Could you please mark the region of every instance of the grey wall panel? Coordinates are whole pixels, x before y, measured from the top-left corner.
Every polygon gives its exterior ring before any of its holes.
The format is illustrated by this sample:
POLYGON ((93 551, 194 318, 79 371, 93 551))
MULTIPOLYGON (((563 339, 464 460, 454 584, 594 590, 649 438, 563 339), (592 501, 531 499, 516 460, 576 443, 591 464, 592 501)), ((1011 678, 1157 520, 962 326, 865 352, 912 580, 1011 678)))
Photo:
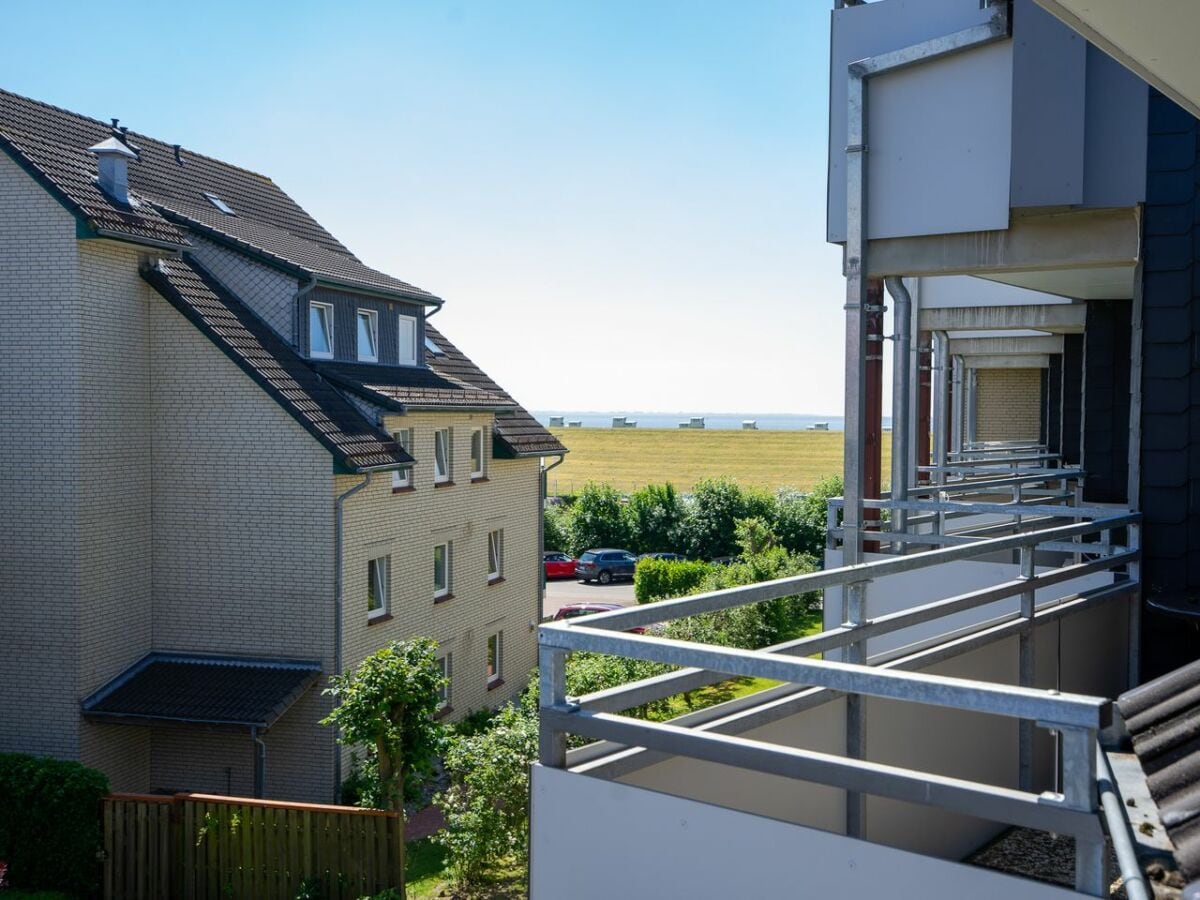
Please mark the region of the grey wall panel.
MULTIPOLYGON (((997 94, 1009 95, 1010 76, 989 70, 980 83, 978 66, 964 61, 980 53, 996 55, 997 48, 990 48, 920 68, 912 73, 913 84, 897 81, 892 94, 905 95, 906 107, 892 113, 912 120, 906 125, 907 143, 886 145, 888 136, 872 114, 870 141, 872 159, 878 152, 890 157, 881 170, 870 169, 869 179, 894 178, 897 168, 901 178, 921 177, 906 196, 886 203, 883 220, 872 216, 871 237, 887 236, 888 216, 901 212, 899 226, 906 225, 906 201, 915 197, 918 205, 931 207, 921 215, 926 227, 938 226, 942 230, 971 230, 964 228, 945 229, 933 214, 941 211, 963 219, 964 198, 948 192, 949 186, 939 187, 931 151, 937 159, 956 154, 984 153, 984 148, 972 146, 984 137, 970 127, 987 112, 997 94), (960 123, 951 110, 938 110, 936 97, 922 97, 920 70, 936 66, 958 84, 957 100, 972 100, 960 123), (955 129, 956 139, 937 149, 929 146, 943 140, 938 130, 912 129, 911 121, 922 122, 925 112, 935 116, 930 125, 948 123, 955 129), (916 88, 917 96, 911 97, 905 87, 916 88)), ((827 233, 829 242, 845 241, 845 166, 847 65, 853 61, 988 22, 990 12, 962 0, 882 0, 862 6, 850 7, 832 12, 827 233)), ((1002 228, 1007 224, 1008 165, 1008 99, 996 100, 1003 118, 1004 140, 983 155, 1003 155, 1004 223, 976 227, 1002 228)), ((886 99, 874 93, 870 103, 877 112, 886 99)), ((917 230, 895 232, 899 234, 938 233, 917 230)), ((877 203, 879 199, 873 191, 870 203, 877 203)), ((886 78, 900 79, 899 72, 886 78)))
POLYGON ((1142 80, 1094 46, 1088 45, 1087 56, 1086 137, 1083 205, 1093 207, 1111 207, 1130 206, 1146 200, 1147 128, 1149 88, 1142 80))
POLYGON ((1081 204, 1084 196, 1084 159, 1087 41, 1029 0, 1015 0, 1013 7, 1013 26, 1011 206, 1016 207, 1081 204))
MULTIPOLYGON (((397 343, 398 324, 397 316, 401 314, 413 316, 418 320, 418 364, 423 364, 422 346, 424 338, 423 306, 384 300, 332 290, 318 288, 308 296, 313 300, 333 304, 335 312, 334 342, 336 360, 351 362, 357 361, 357 309, 368 309, 376 311, 379 316, 379 363, 396 365, 398 356, 397 343)), ((306 309, 303 328, 307 331, 307 313, 306 309)))

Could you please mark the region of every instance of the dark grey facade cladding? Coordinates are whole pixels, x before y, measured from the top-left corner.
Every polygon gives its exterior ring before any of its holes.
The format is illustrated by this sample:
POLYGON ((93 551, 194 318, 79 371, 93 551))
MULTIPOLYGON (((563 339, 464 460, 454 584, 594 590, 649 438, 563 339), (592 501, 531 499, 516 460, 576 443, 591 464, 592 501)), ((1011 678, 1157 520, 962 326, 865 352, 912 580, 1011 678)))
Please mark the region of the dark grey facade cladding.
POLYGON ((1063 402, 1062 406, 1061 451, 1065 464, 1078 465, 1081 461, 1081 449, 1083 385, 1083 334, 1066 334, 1064 338, 1064 347, 1062 358, 1063 402))
POLYGON ((1085 471, 1084 502, 1105 503, 1128 503, 1130 388, 1131 304, 1128 300, 1088 301, 1084 345, 1084 406, 1083 467, 1085 471))
POLYGON ((417 321, 417 366, 425 366, 424 337, 424 306, 385 300, 317 287, 301 298, 301 350, 307 356, 309 336, 309 301, 328 303, 334 307, 334 360, 344 362, 357 362, 357 310, 370 309, 379 314, 379 364, 398 365, 398 315, 412 315, 417 321))

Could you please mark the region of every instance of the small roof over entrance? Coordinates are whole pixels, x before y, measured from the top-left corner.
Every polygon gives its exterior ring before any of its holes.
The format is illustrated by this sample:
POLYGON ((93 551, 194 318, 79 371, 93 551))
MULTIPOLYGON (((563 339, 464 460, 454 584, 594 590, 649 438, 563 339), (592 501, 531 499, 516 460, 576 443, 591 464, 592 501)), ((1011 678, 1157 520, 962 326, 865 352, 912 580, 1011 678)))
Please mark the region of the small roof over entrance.
POLYGON ((170 723, 262 731, 270 728, 318 678, 322 670, 318 662, 155 652, 144 657, 83 701, 82 710, 87 718, 131 724, 170 723))

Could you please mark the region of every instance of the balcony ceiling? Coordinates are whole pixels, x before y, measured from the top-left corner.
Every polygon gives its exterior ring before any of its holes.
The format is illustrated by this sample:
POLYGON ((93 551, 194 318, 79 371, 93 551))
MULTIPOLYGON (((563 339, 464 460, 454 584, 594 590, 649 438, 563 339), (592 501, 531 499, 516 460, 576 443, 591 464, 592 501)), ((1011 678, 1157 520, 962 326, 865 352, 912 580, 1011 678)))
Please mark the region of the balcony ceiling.
POLYGON ((1200 116, 1200 60, 1196 53, 1196 35, 1200 33, 1200 3, 1190 0, 1035 0, 1039 5, 1196 116, 1200 116))
POLYGON ((1133 291, 1135 267, 1131 265, 1118 266, 981 274, 980 277, 1057 296, 1081 300, 1130 299, 1133 291))

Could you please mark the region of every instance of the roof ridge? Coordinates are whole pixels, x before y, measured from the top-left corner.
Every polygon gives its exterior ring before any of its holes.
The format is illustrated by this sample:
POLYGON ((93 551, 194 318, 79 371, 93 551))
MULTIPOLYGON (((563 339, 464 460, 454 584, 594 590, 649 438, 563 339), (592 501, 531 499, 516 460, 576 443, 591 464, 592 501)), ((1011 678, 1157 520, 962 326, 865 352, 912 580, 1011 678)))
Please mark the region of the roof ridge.
MULTIPOLYGON (((74 118, 88 121, 112 132, 111 121, 107 122, 91 116, 12 91, 0 87, 0 93, 74 118)), ((241 171, 271 184, 276 184, 269 176, 257 171, 181 145, 181 150, 186 150, 188 154, 241 171)), ((144 141, 155 143, 163 149, 173 151, 175 145, 149 135, 129 129, 126 134, 135 135, 144 141)), ((57 145, 66 147, 70 145, 60 143, 57 145)))

